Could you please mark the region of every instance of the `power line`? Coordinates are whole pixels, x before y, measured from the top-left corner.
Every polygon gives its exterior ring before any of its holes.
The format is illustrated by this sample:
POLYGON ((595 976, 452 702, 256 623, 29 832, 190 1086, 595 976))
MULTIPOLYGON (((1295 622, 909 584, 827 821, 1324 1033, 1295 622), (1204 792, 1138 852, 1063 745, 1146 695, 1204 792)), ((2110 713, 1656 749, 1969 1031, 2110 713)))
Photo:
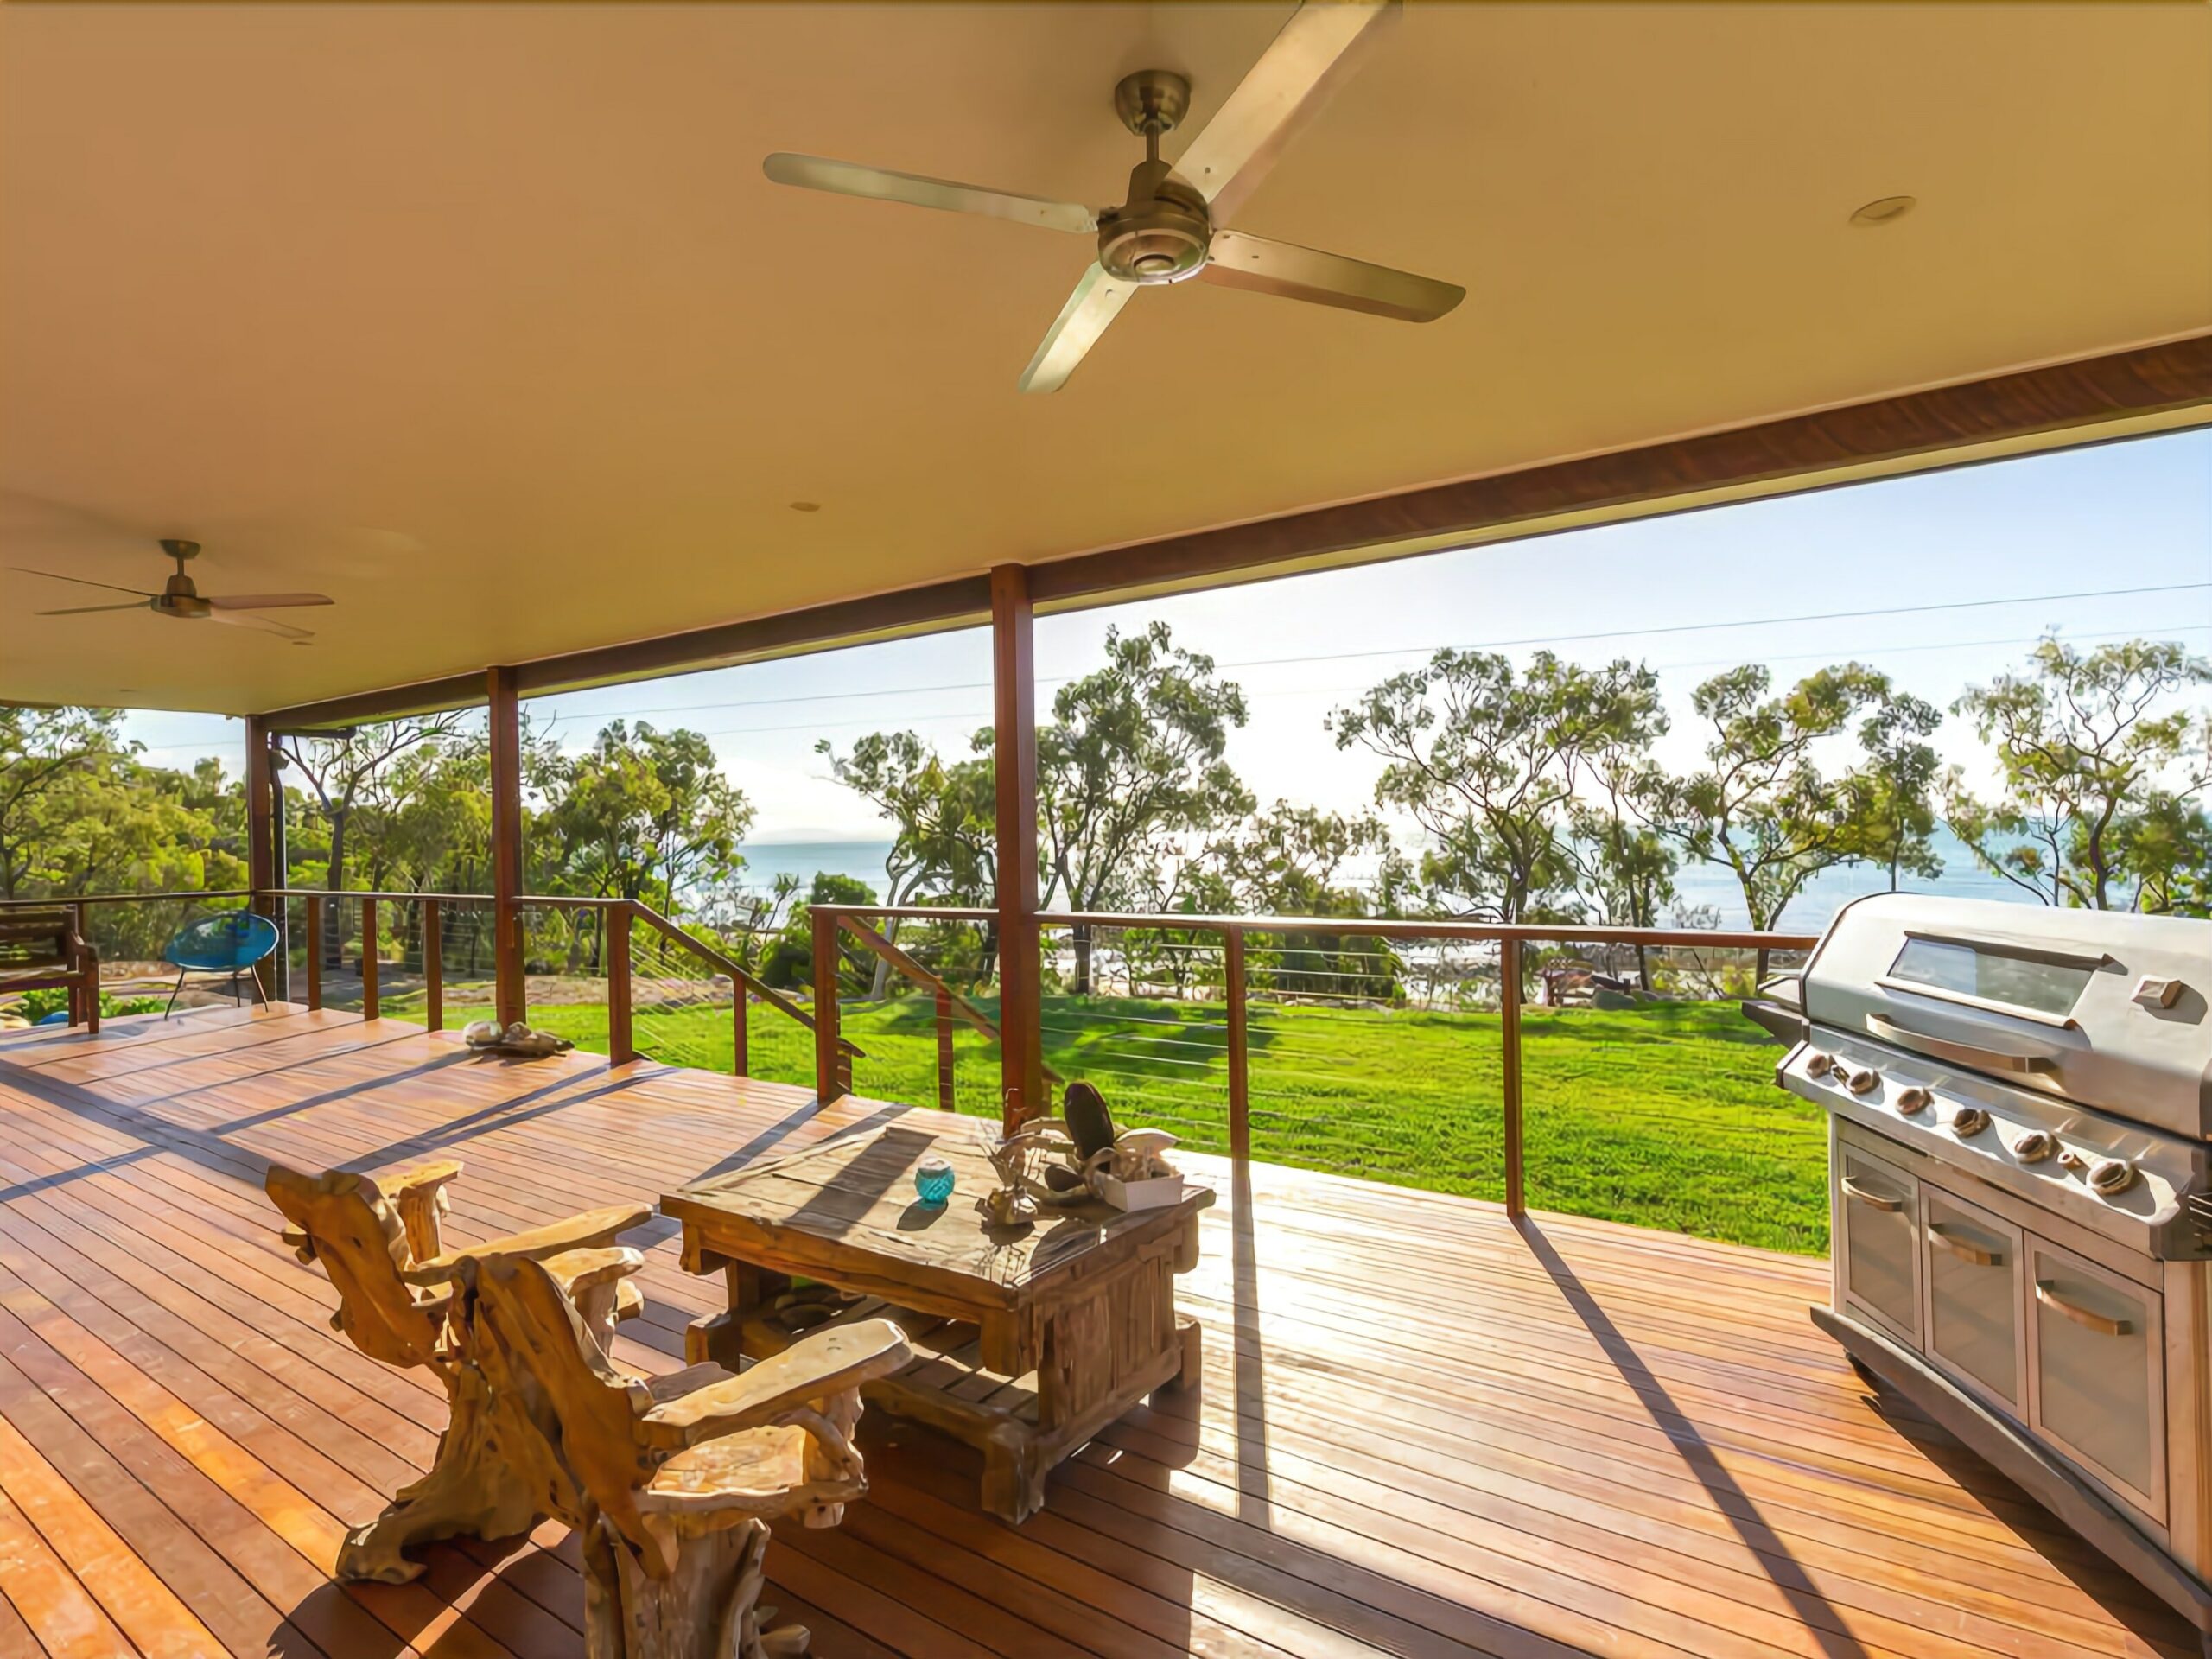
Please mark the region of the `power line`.
MULTIPOLYGON (((1440 649, 1494 650, 1569 643, 1925 613, 2113 597, 2171 594, 2212 589, 2210 581, 1908 605, 1885 605, 1854 610, 1722 620, 1465 643, 1455 646, 1429 645, 1219 662, 1217 667, 1227 670, 1433 653, 1440 649)), ((579 714, 578 718, 615 718, 990 690, 991 682, 982 681, 766 698, 753 698, 606 710, 596 716, 579 714)), ((1080 676, 1038 677, 1039 685, 1065 683, 1080 676)))

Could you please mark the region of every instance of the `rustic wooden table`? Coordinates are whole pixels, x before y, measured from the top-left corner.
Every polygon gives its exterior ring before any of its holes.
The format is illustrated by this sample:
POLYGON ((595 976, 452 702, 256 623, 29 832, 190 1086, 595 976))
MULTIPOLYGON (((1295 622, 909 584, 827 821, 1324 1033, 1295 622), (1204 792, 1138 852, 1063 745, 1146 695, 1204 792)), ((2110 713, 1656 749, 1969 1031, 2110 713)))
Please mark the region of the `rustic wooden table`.
POLYGON ((1199 1371, 1198 1326, 1174 1309, 1173 1280, 1198 1261, 1198 1212, 1214 1201, 1211 1190, 1194 1186, 1174 1205, 1125 1213, 1100 1203, 1042 1213, 1034 1224, 1014 1232, 987 1229, 974 1201, 994 1184, 986 1125, 917 1111, 886 1126, 713 1179, 661 1198, 662 1211, 682 1223, 683 1265, 692 1273, 726 1272, 729 1311, 696 1321, 687 1334, 688 1357, 726 1363, 775 1351, 822 1320, 893 1317, 906 1332, 918 1357, 903 1372, 867 1385, 866 1397, 885 1409, 951 1433, 983 1452, 983 1506, 1017 1524, 1042 1505, 1045 1478, 1058 1463, 1159 1387, 1195 1382, 1199 1371), (912 1172, 932 1152, 954 1165, 957 1185, 949 1204, 934 1209, 918 1201, 912 1172), (821 1282, 861 1299, 844 1307, 789 1296, 794 1277, 821 1282))

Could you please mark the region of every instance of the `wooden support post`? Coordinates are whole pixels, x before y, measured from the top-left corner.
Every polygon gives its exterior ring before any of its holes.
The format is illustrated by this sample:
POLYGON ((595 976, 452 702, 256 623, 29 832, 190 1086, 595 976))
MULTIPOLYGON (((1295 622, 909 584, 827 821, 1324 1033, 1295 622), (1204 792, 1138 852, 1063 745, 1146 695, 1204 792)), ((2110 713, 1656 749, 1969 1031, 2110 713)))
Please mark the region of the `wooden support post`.
POLYGON ((305 954, 307 984, 307 1006, 312 1011, 321 1009, 322 943, 324 901, 317 897, 306 899, 303 906, 306 927, 305 954))
POLYGON ((487 671, 493 873, 495 916, 494 937, 495 1001, 497 1017, 503 1027, 525 1019, 522 895, 524 883, 518 683, 515 669, 495 666, 487 671))
POLYGON ((1224 935, 1230 1146, 1233 1162, 1248 1163, 1250 1156, 1249 1047, 1244 932, 1241 928, 1229 927, 1224 935))
POLYGON ((362 1017, 365 1021, 380 1018, 378 984, 378 919, 377 900, 365 896, 360 900, 362 937, 361 944, 362 1017))
POLYGON ((951 1111, 957 1109, 955 1094, 955 1062, 952 1001, 949 990, 941 988, 935 993, 935 1007, 938 1064, 938 1105, 942 1110, 951 1111))
POLYGON ((824 1105, 850 1092, 849 1074, 841 1068, 838 991, 839 930, 836 918, 817 909, 812 912, 813 995, 811 1013, 814 1022, 817 1098, 824 1105))
POLYGON ((1510 1217, 1526 1214, 1523 1148, 1523 1124, 1521 1028, 1522 959, 1520 940, 1510 938, 1502 942, 1500 959, 1503 1062, 1503 1122, 1505 1205, 1510 1217))
POLYGON ((610 1065, 621 1065, 637 1058, 632 1033, 631 954, 632 914, 626 905, 615 905, 603 913, 606 931, 610 1065))
POLYGON ((442 1030, 442 908, 438 899, 426 899, 421 904, 422 959, 425 993, 424 1024, 427 1030, 434 1032, 442 1030))
MULTIPOLYGON (((248 886, 253 895, 248 901, 249 908, 266 915, 270 900, 265 896, 271 889, 283 886, 276 868, 273 814, 275 772, 271 764, 270 734, 259 718, 249 716, 246 724, 245 788, 248 838, 248 886)), ((265 957, 252 969, 264 995, 273 1000, 277 993, 272 957, 265 957)))
POLYGON ((748 993, 744 983, 733 978, 733 1075, 739 1077, 746 1077, 749 1071, 748 993))
POLYGON ((1036 916, 1039 903, 1033 609, 1027 568, 1005 564, 991 571, 993 646, 995 791, 1001 1064, 1002 1122, 1007 1129, 1050 1110, 1043 1077, 1040 945, 1036 916))

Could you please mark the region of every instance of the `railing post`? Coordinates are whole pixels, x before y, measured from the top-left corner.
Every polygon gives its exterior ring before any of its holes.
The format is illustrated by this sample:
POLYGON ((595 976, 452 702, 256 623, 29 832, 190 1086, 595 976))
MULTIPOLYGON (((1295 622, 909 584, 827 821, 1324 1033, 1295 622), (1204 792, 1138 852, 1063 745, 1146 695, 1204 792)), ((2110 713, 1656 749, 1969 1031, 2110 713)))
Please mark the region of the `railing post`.
MULTIPOLYGON (((272 809, 275 782, 270 734, 258 717, 247 718, 245 788, 247 823, 247 910, 264 914, 264 893, 285 884, 274 859, 275 836, 272 809)), ((264 996, 274 1000, 278 991, 272 959, 264 958, 251 969, 264 996)))
MULTIPOLYGON (((98 988, 96 982, 89 994, 92 1006, 86 1007, 87 992, 79 982, 73 980, 67 988, 67 1008, 72 1026, 90 1023, 97 1013, 98 988)), ((70 906, 73 929, 78 939, 91 946, 89 930, 89 906, 81 900, 73 901, 70 906)))
POLYGON ((955 1071, 951 997, 948 990, 940 988, 935 995, 938 1065, 938 1104, 940 1109, 952 1111, 956 1109, 954 1083, 955 1071))
POLYGON ((378 996, 378 952, 377 900, 365 896, 360 901, 362 935, 361 955, 361 974, 363 991, 362 1019, 374 1021, 380 1017, 378 996))
POLYGON ((749 1074, 748 993, 743 982, 733 976, 733 1035, 734 1075, 742 1077, 749 1074))
POLYGON ((441 906, 437 899, 425 899, 421 904, 422 954, 425 993, 424 1024, 428 1031, 435 1032, 442 1029, 442 921, 441 906))
POLYGON ((1510 936, 1500 942, 1501 1014, 1505 1209, 1509 1217, 1517 1217, 1526 1213, 1524 1169, 1521 1020, 1522 961, 1520 940, 1510 936))
POLYGON ((606 925, 610 1065, 625 1065, 637 1058, 632 1035, 632 981, 631 966, 632 912, 626 905, 619 904, 607 910, 603 918, 606 925))
POLYGON ((810 912, 813 956, 813 1003, 817 1098, 824 1105, 850 1092, 849 1074, 841 1074, 838 988, 838 925, 836 918, 817 908, 810 912))
POLYGON ((1232 1160, 1238 1164, 1249 1163, 1250 1155, 1249 1057, 1244 933, 1241 928, 1231 926, 1224 933, 1230 1146, 1232 1160))
POLYGON ((307 1006, 310 1011, 319 1011, 322 1006, 321 988, 323 903, 320 898, 310 896, 304 903, 306 954, 307 1006))

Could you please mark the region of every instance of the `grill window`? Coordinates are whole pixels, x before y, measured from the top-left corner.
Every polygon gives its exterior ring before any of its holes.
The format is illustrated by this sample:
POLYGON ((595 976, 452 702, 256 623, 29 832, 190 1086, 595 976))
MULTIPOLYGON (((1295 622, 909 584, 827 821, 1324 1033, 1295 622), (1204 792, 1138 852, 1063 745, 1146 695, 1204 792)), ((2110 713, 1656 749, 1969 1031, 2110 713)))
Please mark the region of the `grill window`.
POLYGON ((1889 977, 2050 1015, 2069 1014, 2092 978, 2094 969, 2005 954, 1993 948, 1916 937, 1907 942, 1890 970, 1889 977))

